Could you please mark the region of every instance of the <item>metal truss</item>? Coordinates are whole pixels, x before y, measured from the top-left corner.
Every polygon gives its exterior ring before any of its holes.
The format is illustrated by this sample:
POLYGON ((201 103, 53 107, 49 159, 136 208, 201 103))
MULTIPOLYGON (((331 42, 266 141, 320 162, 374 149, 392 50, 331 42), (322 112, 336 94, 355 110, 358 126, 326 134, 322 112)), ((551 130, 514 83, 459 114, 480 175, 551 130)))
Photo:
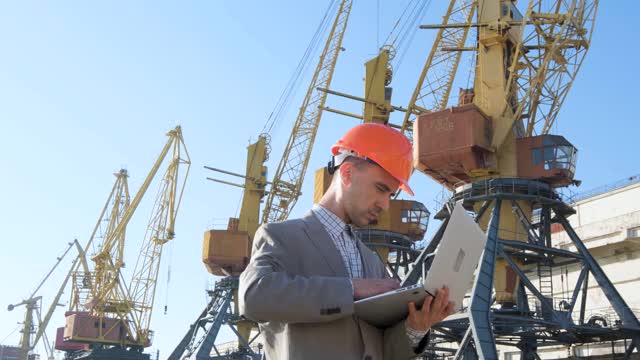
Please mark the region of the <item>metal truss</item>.
POLYGON ((401 130, 409 139, 413 138, 412 129, 415 116, 424 113, 442 110, 447 107, 454 80, 463 52, 459 50, 464 48, 470 27, 446 27, 446 25, 459 23, 470 24, 474 15, 476 6, 475 1, 467 0, 452 0, 443 19, 442 26, 437 33, 436 38, 413 93, 405 114, 401 130))
POLYGON ((209 292, 211 299, 196 321, 192 325, 181 341, 171 354, 167 360, 185 360, 194 358, 198 360, 209 360, 213 359, 226 360, 259 360, 264 359, 259 348, 254 349, 251 345, 257 337, 259 333, 252 339, 246 339, 242 337, 234 325, 241 320, 239 314, 235 313, 233 303, 238 290, 239 280, 238 276, 228 276, 217 282, 214 290, 209 292), (223 325, 227 326, 236 334, 240 346, 233 352, 222 352, 214 346, 218 335, 223 325))
POLYGON ((360 229, 356 229, 355 232, 365 245, 372 249, 381 247, 388 249, 389 255, 387 259, 381 259, 382 262, 386 264, 389 271, 395 279, 400 279, 409 272, 410 265, 415 262, 420 252, 415 247, 415 242, 405 235, 389 231, 382 230, 360 229))
POLYGON ((335 19, 319 61, 295 122, 289 139, 273 179, 271 189, 267 194, 262 217, 262 223, 269 223, 286 220, 301 194, 301 189, 322 114, 322 109, 326 101, 327 93, 317 89, 329 89, 338 57, 342 49, 342 43, 352 6, 352 0, 341 0, 335 19))
MULTIPOLYGON (((435 327, 423 357, 433 359, 451 356, 455 359, 498 359, 497 345, 513 346, 521 350, 521 359, 539 359, 538 349, 545 346, 581 344, 629 339, 624 359, 629 358, 634 351, 640 354, 640 322, 566 219, 575 210, 563 203, 557 193, 548 185, 537 181, 518 179, 493 179, 466 185, 457 189, 444 210, 445 215, 453 203, 462 202, 467 210, 476 209, 476 222, 489 210, 490 218, 487 228, 487 240, 471 293, 469 304, 463 311, 449 317, 435 327), (496 259, 505 259, 520 280, 517 295, 517 303, 512 307, 497 306, 493 294, 493 282, 496 259), (594 279, 609 301, 612 311, 608 322, 585 318, 589 278, 594 279), (569 298, 555 297, 550 282, 554 267, 579 264, 581 271, 569 298), (512 210, 529 236, 527 242, 500 238, 498 234, 502 202, 511 202, 512 210), (551 247, 551 223, 561 224, 577 250, 572 251, 551 247), (533 222, 523 216, 516 201, 529 201, 534 209, 533 222), (457 350, 445 344, 458 343, 457 350)), ((447 225, 445 220, 427 248, 419 255, 402 285, 418 282, 423 266, 428 270, 431 258, 441 240, 447 225)))

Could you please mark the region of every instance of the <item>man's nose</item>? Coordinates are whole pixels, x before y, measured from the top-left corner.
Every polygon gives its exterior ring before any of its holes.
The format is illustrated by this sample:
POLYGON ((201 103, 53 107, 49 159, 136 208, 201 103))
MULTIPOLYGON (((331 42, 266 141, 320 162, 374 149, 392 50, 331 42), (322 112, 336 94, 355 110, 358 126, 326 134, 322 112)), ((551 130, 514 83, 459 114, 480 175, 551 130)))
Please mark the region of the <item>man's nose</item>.
POLYGON ((375 205, 381 209, 381 211, 387 211, 390 205, 390 198, 387 196, 382 196, 380 197, 379 197, 375 205))

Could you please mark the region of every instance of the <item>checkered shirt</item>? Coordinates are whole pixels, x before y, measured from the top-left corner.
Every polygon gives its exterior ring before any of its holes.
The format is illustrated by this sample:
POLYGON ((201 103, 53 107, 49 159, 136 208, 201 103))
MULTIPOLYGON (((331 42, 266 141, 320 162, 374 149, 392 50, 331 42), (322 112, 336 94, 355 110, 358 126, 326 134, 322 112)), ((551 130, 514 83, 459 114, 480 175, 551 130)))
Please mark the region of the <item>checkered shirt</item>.
POLYGON ((314 215, 322 224, 325 229, 329 234, 339 252, 351 278, 361 278, 364 276, 361 256, 357 245, 357 241, 350 226, 344 223, 337 215, 317 204, 314 204, 311 210, 314 215))
MULTIPOLYGON (((311 210, 314 215, 321 223, 325 229, 329 234, 335 245, 338 249, 351 278, 360 278, 364 277, 361 257, 357 245, 355 236, 352 231, 351 227, 343 222, 337 215, 317 204, 314 204, 311 210)), ((405 320, 405 326, 406 332, 411 344, 414 348, 418 346, 421 340, 428 332, 411 329, 405 320)))

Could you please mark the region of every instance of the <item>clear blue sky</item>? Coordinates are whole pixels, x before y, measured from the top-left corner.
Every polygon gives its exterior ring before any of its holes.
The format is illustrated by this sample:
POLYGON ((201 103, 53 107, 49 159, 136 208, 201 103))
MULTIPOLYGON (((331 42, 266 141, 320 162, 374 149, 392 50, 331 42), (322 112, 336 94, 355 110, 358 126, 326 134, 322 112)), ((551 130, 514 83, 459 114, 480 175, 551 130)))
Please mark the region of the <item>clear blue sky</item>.
MULTIPOLYGON (((254 1, 124 2, 1 2, 0 7, 0 117, 4 135, 0 147, 4 157, 0 187, 2 203, 0 210, 0 287, 0 343, 17 345, 20 335, 14 331, 23 317, 23 307, 8 313, 6 305, 26 299, 65 248, 67 242, 77 237, 84 245, 113 184, 113 173, 124 166, 130 173, 129 185, 133 196, 165 141, 164 132, 181 123, 193 165, 176 228, 177 238, 167 247, 163 256, 152 326, 156 333, 154 346, 165 359, 208 300, 204 290, 215 281, 200 262, 202 234, 207 228, 223 226, 229 216, 236 216, 242 190, 206 181, 204 164, 243 173, 247 144, 255 140, 318 24, 329 1, 284 1, 272 2, 254 1), (167 284, 168 265, 171 269, 171 281, 167 284)), ((636 19, 640 4, 629 0, 601 3, 591 49, 560 114, 557 130, 580 148, 577 178, 584 180, 581 191, 640 173, 636 147, 640 128, 637 114, 639 71, 637 66, 636 19)), ((375 54, 379 38, 381 42, 408 1, 380 1, 380 19, 373 0, 355 2, 332 88, 362 95, 363 62, 375 54)), ((419 30, 394 80, 394 105, 405 106, 431 45, 432 32, 419 30)), ((308 170, 310 174, 328 161, 328 146, 357 121, 325 113, 308 170)), ((150 208, 150 196, 129 225, 126 256, 132 269, 150 208)), ((301 98, 300 91, 287 115, 272 134, 273 150, 269 166, 273 174, 301 98)), ((417 197, 435 212, 434 200, 441 188, 419 173, 411 180, 417 197)), ((47 307, 67 268, 67 261, 41 292, 47 307)), ((298 216, 311 206, 312 176, 307 175, 303 196, 293 213, 298 216)), ((440 23, 444 4, 434 1, 423 23, 440 23)), ((330 98, 327 105, 358 113, 360 105, 330 98)), ((63 325, 62 307, 48 328, 53 340, 55 327, 63 325)), ((401 114, 393 114, 392 121, 398 123, 401 114)), ((301 89, 308 84, 308 72, 301 89)))

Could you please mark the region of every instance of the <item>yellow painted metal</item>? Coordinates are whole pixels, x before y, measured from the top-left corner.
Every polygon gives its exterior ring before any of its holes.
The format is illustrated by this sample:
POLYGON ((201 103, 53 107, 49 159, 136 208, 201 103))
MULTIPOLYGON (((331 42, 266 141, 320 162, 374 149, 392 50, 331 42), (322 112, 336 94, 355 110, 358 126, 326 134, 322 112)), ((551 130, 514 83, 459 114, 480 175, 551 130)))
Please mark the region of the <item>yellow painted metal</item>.
MULTIPOLYGON (((214 168, 208 167, 208 169, 235 176, 244 178, 244 185, 238 185, 215 179, 209 179, 214 181, 240 187, 244 189, 240 213, 237 219, 230 219, 230 223, 229 228, 221 236, 228 236, 220 239, 233 239, 238 236, 248 236, 251 241, 259 225, 260 216, 259 215, 261 201, 265 194, 265 188, 268 183, 266 179, 267 167, 263 164, 268 160, 269 152, 269 142, 267 134, 262 134, 256 142, 248 146, 247 151, 247 159, 245 175, 238 174, 214 168), (237 226, 232 226, 231 224, 237 222, 237 226)), ((250 322, 241 320, 236 323, 236 327, 239 334, 243 339, 249 339, 253 324, 250 322)), ((211 243, 216 240, 212 237, 205 237, 204 253, 208 253, 208 247, 214 248, 222 243, 219 238, 217 242, 211 243)), ((251 242, 246 249, 235 248, 231 249, 234 253, 239 251, 247 256, 250 254, 251 242)), ((236 289, 233 296, 235 313, 239 312, 238 294, 236 289)), ((217 264, 211 264, 207 267, 215 267, 217 264)), ((221 254, 226 252, 222 249, 220 249, 221 254)))
MULTIPOLYGON (((515 144, 515 133, 511 130, 513 123, 505 114, 507 98, 505 94, 506 83, 505 72, 505 66, 508 62, 508 50, 512 45, 510 39, 504 32, 500 22, 512 20, 504 17, 502 9, 504 2, 492 0, 478 0, 478 7, 483 10, 478 12, 478 23, 492 24, 478 29, 478 46, 480 50, 478 54, 474 82, 474 103, 493 120, 494 133, 493 144, 497 150, 497 170, 500 177, 517 177, 517 156, 515 144), (496 144, 496 135, 503 132, 507 135, 501 144, 496 144)), ((509 284, 508 279, 512 277, 508 265, 502 260, 497 260, 495 268, 494 285, 497 303, 515 303, 517 284, 509 284)), ((503 239, 526 241, 526 236, 521 235, 520 226, 508 203, 504 202, 501 206, 501 212, 498 236, 503 239)), ((531 205, 523 207, 524 215, 531 218, 531 205)))
MULTIPOLYGON (((524 15, 518 11, 515 0, 451 0, 442 25, 426 27, 439 29, 434 43, 409 105, 403 124, 403 131, 411 131, 412 116, 449 107, 449 95, 455 79, 461 52, 476 49, 475 69, 470 69, 473 73, 473 102, 491 118, 493 126, 492 147, 495 152, 497 168, 478 171, 468 174, 473 179, 503 177, 514 178, 518 176, 517 165, 516 138, 549 133, 564 100, 588 49, 599 0, 544 1, 530 0, 524 15), (466 44, 468 31, 477 27, 477 40, 472 38, 470 45, 466 44)), ((511 210, 511 205, 504 203, 501 210, 499 238, 526 241, 528 236, 511 210)), ((517 286, 507 283, 507 264, 497 262, 495 282, 498 303, 515 302, 513 292, 517 286)), ((519 201, 519 205, 527 218, 531 218, 532 209, 530 203, 519 201)))
MULTIPOLYGON (((249 146, 248 150, 244 191, 239 219, 238 230, 246 232, 249 236, 251 242, 259 225, 259 220, 260 203, 265 194, 266 179, 267 167, 263 164, 268 160, 267 141, 266 136, 260 136, 257 142, 249 146)), ((236 324, 238 332, 243 339, 250 339, 250 334, 253 327, 252 323, 245 321, 240 321, 236 324)), ((239 313, 238 290, 234 290, 234 301, 235 313, 239 313)), ((252 246, 250 241, 249 250, 249 254, 252 246)))
MULTIPOLYGON (((46 342, 46 338, 45 331, 55 310, 60 305, 60 299, 73 273, 73 269, 77 266, 78 263, 84 260, 86 264, 84 251, 78 241, 75 238, 71 245, 76 247, 78 254, 72 263, 70 271, 66 275, 51 303, 51 304, 44 317, 41 320, 39 315, 39 324, 37 332, 35 334, 34 340, 31 346, 31 350, 33 350, 41 338, 45 337, 46 342)), ((50 356, 53 356, 53 351, 50 351, 50 356)))
POLYGON ((503 2, 494 0, 479 0, 477 6, 483 10, 478 12, 478 23, 495 24, 478 28, 478 46, 480 50, 477 57, 477 62, 474 80, 474 103, 492 120, 495 134, 499 134, 506 128, 507 137, 503 142, 505 149, 499 149, 495 144, 495 136, 493 139, 495 148, 499 150, 497 155, 498 171, 501 177, 517 177, 517 167, 515 145, 515 137, 511 131, 512 123, 509 119, 503 117, 507 99, 505 95, 506 82, 505 73, 505 65, 507 61, 508 49, 511 45, 510 41, 504 34, 502 28, 498 25, 501 21, 510 20, 503 17, 502 12, 503 2))
MULTIPOLYGON (((495 126, 492 144, 497 152, 507 142, 512 142, 510 132, 515 129, 516 137, 549 134, 563 102, 583 61, 589 46, 599 0, 546 1, 542 0, 530 0, 524 15, 518 11, 514 1, 504 0, 452 0, 443 19, 442 25, 423 27, 439 29, 438 33, 405 115, 402 128, 407 132, 411 131, 412 117, 421 113, 445 109, 448 105, 449 96, 457 71, 461 52, 470 49, 479 49, 474 78, 475 101, 483 110, 500 106, 500 111, 490 111, 495 126), (478 29, 480 39, 472 46, 465 46, 468 30, 474 27, 478 29), (493 96, 494 91, 489 89, 502 89, 502 97, 493 96), (479 7, 477 21, 473 21, 473 15, 479 7), (495 64, 495 60, 501 58, 507 61, 495 64), (496 71, 494 67, 501 67, 501 72, 496 71)), ((513 160, 504 154, 499 154, 501 177, 513 172, 513 160)), ((490 175, 491 171, 481 175, 490 175)))
MULTIPOLYGON (((468 26, 457 28, 440 28, 436 36, 435 40, 416 85, 404 117, 401 130, 409 139, 413 139, 412 130, 412 124, 416 116, 422 113, 442 110, 447 107, 453 85, 453 81, 460 62, 461 52, 446 50, 450 48, 462 48, 466 42, 469 30, 468 26)), ((472 21, 476 5, 474 0, 452 0, 443 19, 442 25, 454 23, 468 24, 472 21)))
MULTIPOLYGON (((238 230, 248 232, 251 242, 259 224, 259 216, 260 202, 266 193, 267 197, 261 220, 265 223, 285 220, 289 215, 301 193, 300 191, 328 92, 319 90, 329 88, 339 53, 342 49, 342 41, 346 28, 352 5, 352 0, 342 0, 337 13, 321 56, 295 122, 289 139, 271 184, 270 192, 265 192, 267 167, 263 166, 268 157, 269 140, 264 136, 260 136, 259 141, 251 145, 248 150, 246 173, 245 178, 243 199, 239 218, 238 230)), ((253 324, 241 321, 236 324, 239 335, 248 340, 253 324)), ((239 313, 237 289, 234 295, 235 312, 239 313)))
POLYGON ((20 343, 20 360, 28 360, 28 354, 31 349, 31 338, 33 330, 33 314, 37 309, 38 303, 41 299, 41 295, 37 297, 33 297, 29 299, 22 302, 26 307, 25 316, 23 324, 22 333, 20 343))
POLYGON ((248 146, 245 175, 235 173, 210 167, 205 168, 230 175, 244 178, 244 184, 234 184, 217 179, 207 178, 210 180, 243 188, 244 190, 239 218, 230 218, 226 230, 210 230, 205 233, 203 248, 203 260, 208 271, 215 275, 238 275, 245 265, 244 261, 250 256, 251 246, 251 241, 259 225, 259 220, 260 203, 265 194, 267 168, 263 165, 268 159, 269 151, 268 142, 268 135, 262 134, 256 142, 248 146))
MULTIPOLYGON (((512 60, 507 68, 508 77, 505 92, 509 104, 514 104, 512 121, 522 136, 542 135, 550 133, 565 99, 589 49, 599 1, 595 0, 548 1, 544 0, 530 0, 526 11, 520 20, 521 24, 510 29, 508 35, 516 43, 512 50, 512 60)), ((499 144, 501 134, 496 134, 495 144, 499 144)))
POLYGON ((315 174, 314 183, 314 194, 313 203, 319 203, 322 197, 327 190, 330 184, 332 177, 329 173, 326 167, 321 168, 316 170, 314 176, 315 174))
POLYGON ((247 232, 251 240, 259 226, 260 216, 260 203, 265 194, 267 168, 264 164, 268 159, 267 144, 267 140, 266 136, 260 136, 257 142, 248 146, 248 152, 246 168, 246 174, 244 186, 244 191, 239 218, 238 230, 247 232))
POLYGON ((127 170, 123 169, 114 174, 116 180, 103 207, 78 264, 74 267, 69 311, 86 311, 85 306, 90 306, 92 302, 100 293, 106 293, 119 290, 115 281, 123 265, 124 230, 120 236, 114 236, 114 231, 122 219, 125 209, 130 205, 130 199, 127 180, 128 176, 127 170), (92 273, 86 259, 86 252, 99 237, 102 241, 97 247, 98 251, 93 258, 94 268, 92 273), (100 229, 104 229, 102 233, 98 233, 100 229), (82 264, 82 271, 78 270, 82 264))
MULTIPOLYGON (((391 88, 387 86, 391 83, 393 75, 391 67, 389 63, 391 59, 391 51, 387 48, 383 48, 376 57, 370 60, 365 63, 365 93, 363 115, 363 123, 371 122, 382 124, 387 124, 389 120, 389 113, 395 109, 391 106, 391 88)), ((399 200, 392 200, 389 209, 380 214, 378 222, 375 226, 371 226, 370 229, 405 234, 394 225, 401 222, 402 215, 402 211, 391 211, 398 210, 403 201, 399 200)), ((388 262, 390 251, 388 240, 378 240, 381 245, 371 245, 373 249, 383 261, 388 262)))
POLYGON ((57 262, 40 283, 33 292, 30 297, 17 304, 7 306, 10 312, 15 308, 24 305, 25 307, 25 315, 21 332, 19 360, 28 360, 30 351, 33 351, 41 339, 44 338, 45 352, 46 350, 49 359, 53 359, 53 350, 46 336, 45 331, 55 310, 59 306, 59 302, 62 295, 77 263, 84 254, 83 250, 76 239, 70 243, 63 255, 57 258, 57 262), (36 296, 41 287, 46 283, 50 276, 74 245, 78 249, 78 254, 74 259, 71 266, 52 301, 44 317, 41 316, 40 310, 42 303, 42 296, 36 296))
POLYGON ((363 123, 372 122, 376 123, 387 124, 389 120, 389 113, 394 110, 391 106, 391 88, 386 87, 391 81, 392 75, 392 71, 389 65, 390 55, 390 51, 386 49, 380 52, 379 55, 365 63, 365 90, 364 88, 365 99, 363 113, 363 123))
MULTIPOLYGON (((318 88, 318 90, 325 92, 329 94, 335 95, 354 100, 366 103, 370 103, 376 106, 376 103, 368 100, 364 98, 341 92, 322 88, 318 88)), ((324 107, 325 110, 333 111, 333 112, 362 120, 365 118, 360 115, 352 114, 338 110, 333 109, 328 107, 324 107)), ((408 111, 405 108, 397 106, 391 105, 391 109, 399 111, 404 112, 408 111)), ((395 128, 400 129, 400 125, 392 124, 394 123, 389 123, 388 125, 395 128)))
POLYGON ((125 322, 133 336, 135 344, 139 346, 149 346, 151 341, 150 325, 159 268, 163 246, 175 237, 175 223, 189 171, 190 159, 183 138, 181 129, 179 126, 167 133, 169 139, 167 144, 130 205, 125 213, 122 224, 129 220, 131 215, 136 208, 167 155, 171 152, 168 165, 161 182, 143 244, 133 272, 130 288, 129 297, 125 301, 131 304, 132 308, 127 315, 129 321, 125 322))
POLYGON ((319 124, 327 95, 326 92, 318 90, 318 88, 328 89, 330 86, 338 56, 342 48, 342 42, 352 6, 352 0, 342 0, 326 43, 294 125, 288 142, 274 176, 271 189, 267 197, 262 216, 262 222, 267 223, 285 220, 295 205, 302 191, 300 191, 319 124))
MULTIPOLYGON (((117 180, 105 205, 87 246, 94 241, 99 227, 104 225, 103 220, 107 219, 103 242, 99 245, 97 254, 93 256, 94 270, 90 274, 86 273, 87 269, 75 272, 70 311, 90 311, 91 315, 103 319, 110 317, 120 319, 125 328, 125 333, 117 345, 142 347, 150 345, 150 323, 160 260, 163 245, 175 237, 175 219, 179 208, 190 164, 189 156, 184 143, 180 126, 166 133, 169 138, 131 203, 129 199, 126 170, 121 170, 116 176, 117 180), (160 185, 140 253, 130 283, 124 280, 122 273, 126 227, 169 153, 170 159, 160 185)), ((81 341, 99 343, 107 341, 99 339, 86 339, 81 341)))

